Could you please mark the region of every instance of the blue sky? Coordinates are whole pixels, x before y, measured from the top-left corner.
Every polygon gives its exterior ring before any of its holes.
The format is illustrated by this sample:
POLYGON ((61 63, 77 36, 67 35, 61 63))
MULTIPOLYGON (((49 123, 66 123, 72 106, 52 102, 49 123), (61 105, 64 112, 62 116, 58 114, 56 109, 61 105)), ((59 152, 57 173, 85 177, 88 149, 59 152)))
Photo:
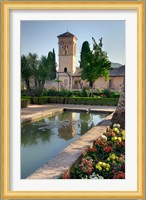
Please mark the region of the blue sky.
POLYGON ((80 55, 82 45, 84 41, 88 41, 92 50, 93 46, 92 38, 93 36, 98 43, 101 36, 103 39, 103 50, 107 52, 109 57, 110 61, 118 63, 125 64, 125 21, 121 20, 94 20, 90 21, 84 20, 86 21, 76 20, 77 21, 71 20, 49 21, 21 21, 21 55, 23 54, 27 55, 29 52, 33 53, 37 53, 40 58, 43 54, 47 56, 49 51, 52 51, 53 47, 55 49, 56 57, 56 61, 58 64, 58 40, 57 36, 61 34, 66 32, 67 30, 73 34, 78 38, 77 45, 77 66, 79 65, 80 55))

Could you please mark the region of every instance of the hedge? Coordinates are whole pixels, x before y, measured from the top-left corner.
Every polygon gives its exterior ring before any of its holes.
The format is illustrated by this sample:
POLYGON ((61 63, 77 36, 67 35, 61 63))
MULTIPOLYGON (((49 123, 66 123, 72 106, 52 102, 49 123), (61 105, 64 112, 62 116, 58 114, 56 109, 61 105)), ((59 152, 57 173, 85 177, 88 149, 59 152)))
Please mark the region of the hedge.
POLYGON ((29 99, 21 99, 21 108, 26 108, 29 104, 29 99))
POLYGON ((119 98, 106 98, 90 97, 60 97, 56 96, 55 98, 55 96, 51 97, 50 96, 46 96, 44 97, 30 97, 29 99, 31 104, 50 104, 48 103, 55 104, 70 104, 87 105, 101 105, 116 106, 118 103, 119 98))

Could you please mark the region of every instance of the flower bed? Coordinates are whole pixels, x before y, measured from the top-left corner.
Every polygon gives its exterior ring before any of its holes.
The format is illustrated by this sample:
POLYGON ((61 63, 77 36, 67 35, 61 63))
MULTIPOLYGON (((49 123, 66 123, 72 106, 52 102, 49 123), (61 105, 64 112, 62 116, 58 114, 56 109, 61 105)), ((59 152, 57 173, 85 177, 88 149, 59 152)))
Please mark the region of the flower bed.
POLYGON ((107 129, 105 133, 101 136, 96 139, 93 144, 93 147, 89 147, 80 161, 74 165, 71 171, 70 175, 67 173, 65 173, 63 178, 76 179, 125 179, 125 130, 121 129, 119 124, 114 124, 112 128, 107 129))

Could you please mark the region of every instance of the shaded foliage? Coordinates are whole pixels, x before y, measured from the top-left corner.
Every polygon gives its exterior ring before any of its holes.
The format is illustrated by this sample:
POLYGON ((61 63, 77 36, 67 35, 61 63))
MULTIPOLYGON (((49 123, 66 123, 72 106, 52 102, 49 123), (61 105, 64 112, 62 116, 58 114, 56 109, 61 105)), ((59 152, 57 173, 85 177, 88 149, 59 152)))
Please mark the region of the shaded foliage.
MULTIPOLYGON (((88 81, 91 88, 93 87, 93 85, 94 81, 98 79, 100 77, 104 77, 107 81, 109 77, 109 70, 112 69, 111 64, 111 63, 108 58, 107 54, 102 48, 103 46, 102 41, 102 37, 100 40, 98 44, 97 43, 94 38, 92 38, 93 42, 93 49, 91 52, 90 47, 87 48, 87 42, 86 45, 86 49, 87 49, 85 54, 86 56, 86 58, 85 59, 82 55, 81 59, 81 63, 85 64, 82 66, 83 70, 81 75, 83 80, 87 80, 88 81)), ((85 44, 84 42, 83 44, 85 44)))
POLYGON ((21 71, 22 81, 24 81, 26 86, 27 94, 27 95, 36 96, 41 96, 44 89, 44 85, 47 79, 48 80, 55 79, 56 77, 56 69, 55 52, 53 48, 53 51, 48 53, 48 57, 44 56, 41 57, 41 59, 38 59, 38 55, 35 53, 30 53, 26 56, 27 55, 22 55, 21 58, 21 71))

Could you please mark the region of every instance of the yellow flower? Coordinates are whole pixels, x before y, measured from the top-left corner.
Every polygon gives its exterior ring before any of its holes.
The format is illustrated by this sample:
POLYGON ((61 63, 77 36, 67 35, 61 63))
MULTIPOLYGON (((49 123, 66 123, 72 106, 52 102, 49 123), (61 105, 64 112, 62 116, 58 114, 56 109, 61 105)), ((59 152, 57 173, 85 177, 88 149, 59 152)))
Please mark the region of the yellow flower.
POLYGON ((123 140, 121 139, 123 138, 119 137, 116 139, 120 142, 123 140))

